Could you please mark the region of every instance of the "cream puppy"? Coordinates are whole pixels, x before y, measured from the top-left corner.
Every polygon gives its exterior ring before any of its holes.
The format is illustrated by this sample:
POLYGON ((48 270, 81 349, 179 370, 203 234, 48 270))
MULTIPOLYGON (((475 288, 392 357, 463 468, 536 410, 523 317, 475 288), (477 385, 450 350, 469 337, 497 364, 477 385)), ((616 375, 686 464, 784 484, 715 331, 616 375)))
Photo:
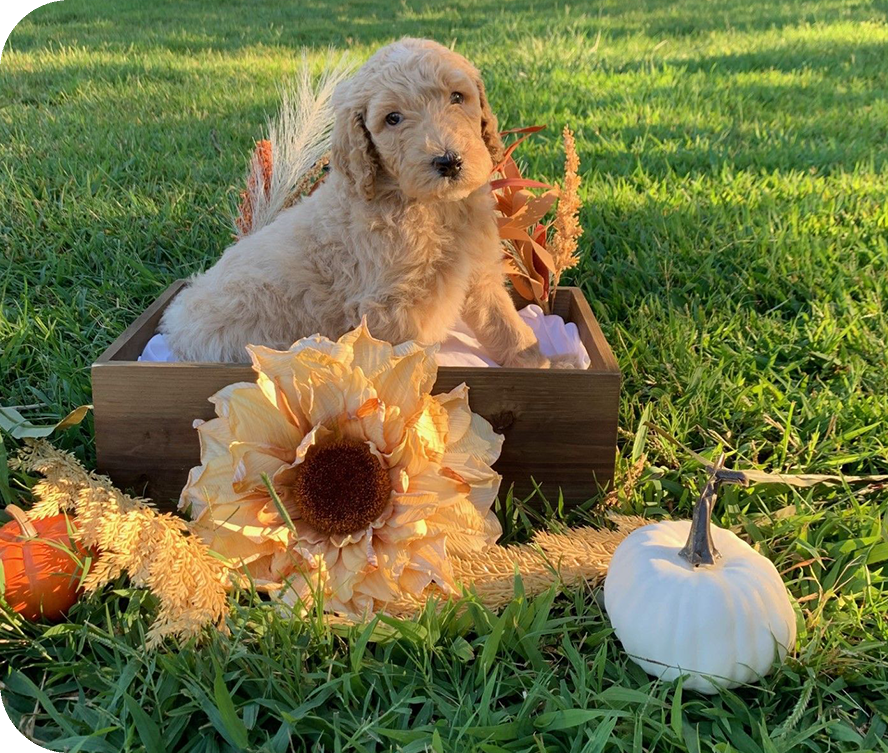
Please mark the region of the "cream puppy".
POLYGON ((366 319, 373 336, 395 343, 413 339, 424 344, 440 342, 461 315, 493 358, 504 366, 548 367, 530 328, 520 319, 504 286, 502 254, 488 178, 502 154, 502 145, 479 73, 465 58, 429 40, 405 39, 379 50, 353 77, 338 87, 333 98, 335 121, 332 138, 331 172, 318 190, 281 214, 267 226, 232 245, 211 269, 195 277, 167 308, 160 327, 177 358, 188 361, 247 362, 247 343, 287 349, 296 339, 318 333, 334 339, 366 319))

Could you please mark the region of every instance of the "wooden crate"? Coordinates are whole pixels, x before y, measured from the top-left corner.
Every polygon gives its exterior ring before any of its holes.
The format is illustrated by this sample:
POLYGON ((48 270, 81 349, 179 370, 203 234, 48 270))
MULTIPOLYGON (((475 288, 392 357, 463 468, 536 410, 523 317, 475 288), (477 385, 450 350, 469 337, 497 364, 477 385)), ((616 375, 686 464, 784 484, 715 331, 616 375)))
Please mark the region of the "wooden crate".
MULTIPOLYGON (((592 362, 587 371, 439 367, 434 392, 446 392, 465 381, 470 387, 469 398, 472 409, 487 418, 506 439, 496 469, 504 476, 503 493, 514 483, 516 494, 524 496, 533 490, 532 477, 551 501, 557 499, 559 487, 568 503, 581 503, 613 481, 620 382, 619 367, 586 300, 578 288, 560 288, 554 312, 575 323, 592 362)), ((169 287, 91 366, 98 468, 118 485, 154 500, 161 509, 172 509, 191 467, 199 463, 199 441, 192 420, 210 418, 215 414, 208 398, 222 387, 237 381, 254 381, 255 375, 249 366, 232 364, 137 362, 138 357, 154 333, 165 308, 186 282, 180 280, 169 287)))

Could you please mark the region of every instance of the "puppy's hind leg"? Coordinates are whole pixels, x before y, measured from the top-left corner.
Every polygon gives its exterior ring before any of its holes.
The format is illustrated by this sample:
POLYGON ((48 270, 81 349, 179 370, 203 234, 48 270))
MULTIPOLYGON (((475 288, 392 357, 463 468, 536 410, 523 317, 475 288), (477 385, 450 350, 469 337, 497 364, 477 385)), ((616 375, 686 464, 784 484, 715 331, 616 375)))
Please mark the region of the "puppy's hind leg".
POLYGON ((173 354, 181 361, 212 363, 249 363, 249 356, 245 349, 248 339, 241 325, 245 311, 241 301, 202 284, 199 278, 176 296, 164 312, 159 328, 173 354))

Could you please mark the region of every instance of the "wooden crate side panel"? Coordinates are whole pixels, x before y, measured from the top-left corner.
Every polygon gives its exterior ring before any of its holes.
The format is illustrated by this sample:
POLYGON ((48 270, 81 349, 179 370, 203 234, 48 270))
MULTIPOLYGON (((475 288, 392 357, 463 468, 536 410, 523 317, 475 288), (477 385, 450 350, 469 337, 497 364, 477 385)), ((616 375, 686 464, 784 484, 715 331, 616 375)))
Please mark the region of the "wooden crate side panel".
POLYGON ((154 365, 121 362, 94 365, 92 371, 94 414, 98 469, 120 484, 154 500, 161 507, 168 508, 170 500, 177 499, 190 468, 200 460, 198 435, 192 424, 195 418, 206 420, 216 415, 207 398, 223 387, 237 381, 255 381, 255 375, 249 367, 173 364, 154 365))
POLYGON ((474 375, 464 380, 451 373, 440 373, 434 391, 446 391, 465 381, 470 386, 469 399, 472 410, 486 418, 505 439, 502 455, 495 467, 504 477, 504 489, 514 481, 517 493, 526 494, 533 490, 531 479, 542 485, 546 496, 555 499, 560 487, 568 501, 575 503, 586 501, 601 487, 613 482, 619 400, 620 378, 618 374, 592 374, 577 372, 530 372, 523 375, 512 375, 507 383, 497 379, 495 373, 474 375))
MULTIPOLYGON (((570 372, 528 372, 503 380, 496 371, 480 373, 472 369, 442 369, 433 391, 446 392, 464 382, 470 385, 470 407, 489 420, 496 430, 506 437, 503 454, 496 466, 508 485, 514 482, 522 495, 532 490, 529 468, 546 493, 556 497, 559 486, 571 503, 584 501, 613 479, 619 380, 617 376, 570 372)), ((234 381, 254 381, 255 374, 248 367, 179 365, 175 368, 146 368, 144 364, 119 363, 94 366, 93 379, 98 468, 117 483, 152 499, 166 509, 178 496, 190 468, 199 462, 199 442, 193 419, 207 420, 215 415, 207 397, 234 381)))

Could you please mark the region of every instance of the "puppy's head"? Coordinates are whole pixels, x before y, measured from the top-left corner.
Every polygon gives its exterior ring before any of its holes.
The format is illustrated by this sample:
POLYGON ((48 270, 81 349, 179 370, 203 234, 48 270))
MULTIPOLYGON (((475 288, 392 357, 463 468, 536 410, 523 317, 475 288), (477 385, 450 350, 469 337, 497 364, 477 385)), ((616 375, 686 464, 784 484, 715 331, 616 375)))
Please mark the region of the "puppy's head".
POLYGON ((337 89, 333 101, 336 117, 333 135, 332 167, 350 179, 365 198, 372 199, 381 183, 394 187, 407 197, 422 201, 462 199, 486 183, 493 167, 502 158, 503 146, 497 131, 497 121, 489 106, 480 74, 465 58, 430 40, 405 39, 379 50, 352 78, 337 89))

